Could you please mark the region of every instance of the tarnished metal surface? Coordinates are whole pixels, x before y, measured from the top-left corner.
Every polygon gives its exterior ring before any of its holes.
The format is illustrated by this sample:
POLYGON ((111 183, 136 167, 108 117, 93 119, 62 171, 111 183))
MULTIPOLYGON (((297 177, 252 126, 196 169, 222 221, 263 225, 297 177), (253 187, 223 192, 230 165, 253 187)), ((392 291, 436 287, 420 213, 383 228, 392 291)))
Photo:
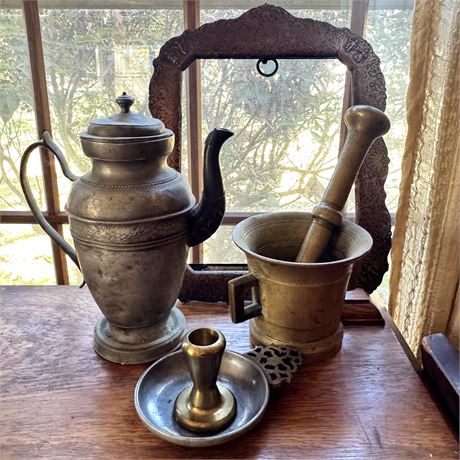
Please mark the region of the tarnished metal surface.
POLYGON ((188 430, 180 426, 174 418, 174 404, 176 396, 190 385, 190 375, 182 351, 167 355, 147 369, 140 378, 135 389, 134 399, 136 410, 142 422, 156 435, 175 444, 191 447, 199 447, 210 446, 225 443, 242 435, 251 429, 261 420, 269 399, 269 388, 267 380, 261 367, 250 359, 235 352, 225 351, 223 355, 217 382, 223 385, 231 391, 235 397, 238 409, 232 422, 220 432, 211 434, 197 433, 188 430))
POLYGON ((70 174, 64 155, 47 134, 41 142, 35 144, 25 152, 21 165, 21 183, 31 209, 42 227, 80 266, 90 291, 105 317, 95 328, 95 349, 103 358, 120 363, 138 363, 152 361, 178 347, 184 328, 184 318, 178 309, 173 310, 183 279, 189 245, 198 244, 213 234, 220 224, 225 208, 225 203, 218 158, 221 146, 233 133, 224 129, 215 129, 206 140, 203 199, 196 205, 188 183, 179 173, 167 165, 167 158, 174 146, 174 135, 160 121, 129 112, 134 99, 124 93, 117 101, 122 111, 105 119, 92 121, 87 131, 80 135, 84 152, 92 161, 92 169, 80 178, 70 174), (31 193, 26 174, 26 166, 31 150, 41 144, 55 154, 68 178, 74 182, 66 207, 76 253, 44 219, 31 193))

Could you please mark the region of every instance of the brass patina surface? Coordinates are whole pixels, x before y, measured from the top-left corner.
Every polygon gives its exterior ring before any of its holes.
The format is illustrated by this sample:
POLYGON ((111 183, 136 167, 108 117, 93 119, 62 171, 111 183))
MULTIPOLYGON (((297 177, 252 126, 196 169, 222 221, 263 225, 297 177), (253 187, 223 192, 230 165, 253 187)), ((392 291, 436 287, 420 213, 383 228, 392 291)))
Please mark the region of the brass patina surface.
POLYGON ((138 363, 152 361, 179 347, 185 324, 182 313, 174 307, 183 280, 188 248, 205 240, 217 230, 226 208, 218 157, 221 146, 233 133, 224 129, 216 129, 207 137, 205 149, 203 198, 197 205, 186 180, 175 170, 167 165, 167 157, 174 147, 174 134, 159 120, 131 112, 130 107, 135 100, 124 93, 117 99, 121 112, 104 119, 92 121, 87 131, 80 135, 83 151, 93 161, 91 170, 79 178, 70 172, 63 153, 46 132, 42 141, 32 144, 25 152, 21 162, 20 179, 27 201, 39 224, 81 268, 85 280, 93 297, 104 315, 95 327, 94 346, 97 353, 108 360, 120 363, 138 363), (33 149, 39 146, 45 147, 56 156, 66 177, 74 183, 66 207, 76 251, 49 225, 34 200, 26 174, 27 161, 33 149))
POLYGON ((320 204, 313 209, 313 221, 309 228, 296 259, 299 262, 311 263, 319 260, 331 237, 333 229, 341 224, 342 218, 341 212, 346 202, 355 179, 368 151, 375 140, 388 132, 390 125, 388 117, 381 111, 375 107, 363 105, 357 105, 348 109, 344 116, 344 121, 347 128, 347 136, 332 177, 325 191, 320 204))
POLYGON ((193 384, 182 391, 178 396, 175 403, 174 413, 177 421, 184 427, 195 432, 210 432, 222 430, 232 421, 236 413, 236 400, 231 391, 221 384, 217 383, 217 379, 226 342, 222 333, 218 330, 207 328, 200 328, 189 332, 182 341, 182 349, 193 384))
POLYGON ((250 337, 253 344, 287 346, 302 352, 305 363, 320 361, 332 356, 341 349, 343 330, 340 319, 346 291, 354 262, 368 253, 372 246, 372 239, 368 232, 359 226, 346 220, 336 229, 321 262, 315 263, 294 262, 307 230, 312 221, 312 214, 304 212, 279 212, 253 216, 239 223, 234 229, 233 238, 237 246, 245 252, 250 273, 229 282, 229 297, 232 320, 236 323, 250 319, 250 337), (244 303, 245 291, 248 287, 252 289, 253 299, 249 306, 244 303))

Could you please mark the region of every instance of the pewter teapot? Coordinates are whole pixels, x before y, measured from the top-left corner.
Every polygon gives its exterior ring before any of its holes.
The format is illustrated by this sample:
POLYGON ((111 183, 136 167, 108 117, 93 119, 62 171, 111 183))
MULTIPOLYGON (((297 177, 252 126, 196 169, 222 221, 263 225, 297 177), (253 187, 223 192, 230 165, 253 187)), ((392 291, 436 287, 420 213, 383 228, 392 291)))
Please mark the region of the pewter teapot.
POLYGON ((46 132, 42 140, 29 146, 22 157, 20 173, 21 184, 27 201, 38 222, 47 234, 56 241, 81 270, 90 292, 104 315, 96 324, 94 334, 94 348, 99 355, 111 361, 121 363, 137 363, 153 361, 179 346, 185 325, 184 316, 175 305, 182 282, 189 247, 199 244, 211 236, 219 226, 225 210, 224 192, 219 164, 219 154, 222 144, 234 133, 225 129, 214 129, 206 140, 204 156, 204 189, 201 201, 197 205, 188 183, 178 172, 167 165, 167 157, 174 147, 174 134, 159 120, 129 111, 134 99, 125 93, 116 100, 122 111, 105 119, 92 120, 86 132, 79 134, 83 151, 92 161, 92 169, 80 178, 71 173, 64 155, 46 132), (76 251, 48 223, 33 198, 26 174, 27 161, 33 149, 40 146, 46 148, 56 156, 66 177, 74 183, 66 207, 76 251))

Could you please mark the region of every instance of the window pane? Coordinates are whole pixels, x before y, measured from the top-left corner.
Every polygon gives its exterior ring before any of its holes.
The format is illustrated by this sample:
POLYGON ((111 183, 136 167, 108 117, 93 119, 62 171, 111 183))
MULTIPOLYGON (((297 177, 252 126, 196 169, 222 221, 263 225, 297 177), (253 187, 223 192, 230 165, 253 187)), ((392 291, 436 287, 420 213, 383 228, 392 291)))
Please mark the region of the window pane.
POLYGON ((233 226, 222 226, 222 224, 215 234, 214 234, 205 242, 204 246, 203 263, 227 263, 231 264, 246 263, 246 258, 243 252, 233 243, 232 238, 233 226))
MULTIPOLYGON (((28 145, 36 140, 36 130, 33 106, 33 96, 28 58, 27 42, 21 9, 0 9, 0 156, 1 178, 0 184, 1 210, 28 210, 19 182, 19 166, 22 153, 28 145)), ((43 188, 41 181, 41 167, 38 152, 33 154, 28 166, 30 182, 38 202, 43 206, 44 200, 43 188)))
MULTIPOLYGON (((90 161, 82 152, 79 139, 80 132, 85 131, 91 119, 108 116, 119 110, 114 101, 124 90, 136 98, 136 102, 131 110, 148 115, 148 88, 153 69, 152 62, 164 42, 172 36, 180 34, 183 28, 183 15, 181 10, 134 10, 45 9, 40 12, 50 105, 54 138, 62 147, 74 173, 83 175, 90 167, 90 161)), ((58 170, 60 196, 62 205, 67 201, 71 183, 58 170)), ((82 277, 72 262, 68 259, 69 276, 71 284, 81 284, 82 277)), ((72 244, 68 226, 65 226, 65 237, 72 244)))
POLYGON ((51 252, 51 244, 49 238, 38 225, 14 224, 0 225, 0 285, 19 284, 55 284, 55 279, 53 262, 51 252))
POLYGON ((406 96, 409 79, 409 56, 412 14, 412 8, 405 9, 382 9, 369 11, 366 38, 371 44, 381 60, 381 67, 386 80, 387 96, 387 107, 386 112, 391 122, 391 129, 385 137, 385 141, 388 148, 390 160, 389 173, 385 186, 387 194, 386 204, 391 212, 396 212, 399 194, 399 186, 401 178, 401 163, 407 130, 406 119, 406 96))
MULTIPOLYGON (((337 160, 339 144, 340 124, 346 68, 338 60, 293 60, 281 59, 277 73, 268 79, 258 74, 255 60, 202 60, 203 137, 215 127, 224 127, 233 130, 236 134, 224 147, 225 153, 221 157, 227 204, 227 212, 238 211, 310 210, 320 199, 331 176, 337 160)), ((350 11, 318 10, 292 10, 293 15, 327 21, 340 27, 349 24, 350 11)), ((205 243, 206 262, 223 262, 223 253, 231 254, 230 249, 222 252, 216 236, 205 243)), ((244 10, 202 10, 202 22, 239 16, 244 10)), ((230 229, 222 232, 222 244, 231 248, 230 229)))
MULTIPOLYGON (((390 212, 396 212, 399 195, 399 188, 401 177, 401 162, 404 151, 405 138, 407 133, 406 114, 406 95, 409 81, 410 47, 412 8, 405 9, 382 9, 369 11, 366 38, 372 45, 374 50, 381 60, 381 67, 386 80, 387 96, 387 108, 386 112, 391 122, 391 129, 385 137, 385 141, 388 148, 390 161, 389 168, 389 174, 385 184, 385 188, 387 195, 386 204, 390 212)), ((389 295, 389 272, 387 272, 376 292, 380 297, 384 305, 388 305, 389 295)))
MULTIPOLYGON (((272 77, 266 78, 258 74, 255 60, 202 60, 203 136, 215 127, 225 127, 234 131, 237 135, 227 143, 221 159, 227 199, 227 211, 266 211, 284 209, 310 209, 318 202, 335 166, 338 150, 340 123, 345 73, 345 66, 336 60, 279 60, 279 71, 272 77)), ((350 11, 316 10, 294 10, 294 15, 329 21, 341 26, 348 21, 350 11)), ((244 10, 202 10, 202 22, 238 16, 244 10)))
MULTIPOLYGON (((203 135, 218 126, 235 130, 236 136, 227 143, 221 160, 224 173, 228 211, 264 211, 284 209, 310 209, 319 199, 332 173, 337 157, 344 82, 346 67, 336 60, 279 60, 279 71, 272 77, 266 78, 258 74, 255 60, 202 60, 203 135)), ((318 10, 293 10, 294 15, 324 20, 340 26, 348 23, 350 11, 318 10)), ((202 10, 202 22, 239 16, 244 10, 202 10)))
MULTIPOLYGON (((67 158, 74 173, 82 174, 90 168, 90 161, 82 153, 79 140, 79 134, 86 129, 91 119, 108 116, 119 110, 114 101, 124 90, 137 99, 132 110, 148 115, 148 88, 153 69, 152 61, 165 41, 171 37, 180 34, 183 29, 183 10, 169 10, 161 9, 143 10, 129 9, 125 10, 79 9, 43 9, 40 13, 54 138, 64 149, 67 158)), ((61 176, 59 184, 62 202, 66 202, 71 184, 61 176)))
POLYGON ((255 62, 235 60, 215 61, 203 61, 203 98, 204 128, 207 132, 218 126, 235 130, 236 136, 228 142, 221 160, 225 185, 228 211, 266 211, 284 209, 310 209, 319 201, 330 178, 337 160, 345 71, 345 67, 336 61, 328 60, 279 60, 279 70, 275 76, 266 78, 258 74, 255 68, 255 62))
MULTIPOLYGON (((397 209, 401 176, 401 163, 407 131, 406 116, 406 96, 409 78, 410 42, 412 11, 411 7, 404 9, 377 9, 369 11, 365 37, 371 44, 375 52, 381 61, 381 68, 385 78, 387 95, 387 102, 386 113, 391 122, 391 129, 384 137, 390 161, 388 176, 385 183, 386 199, 386 205, 391 213, 395 213, 397 209)), ((354 192, 352 192, 347 206, 347 212, 355 212, 354 192)))

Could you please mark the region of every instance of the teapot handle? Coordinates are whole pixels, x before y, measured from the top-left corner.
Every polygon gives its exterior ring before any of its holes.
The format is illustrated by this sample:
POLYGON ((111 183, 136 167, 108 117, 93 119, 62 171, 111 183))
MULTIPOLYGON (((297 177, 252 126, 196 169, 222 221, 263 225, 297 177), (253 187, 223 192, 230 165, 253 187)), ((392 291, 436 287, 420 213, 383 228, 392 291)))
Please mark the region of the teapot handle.
POLYGON ((27 202, 34 216, 41 227, 62 249, 71 259, 76 265, 80 269, 78 258, 76 252, 56 230, 51 225, 45 218, 42 212, 38 206, 31 189, 27 175, 27 162, 33 150, 38 147, 44 147, 55 155, 59 162, 64 176, 74 183, 79 177, 73 174, 69 169, 67 162, 63 153, 57 145, 52 139, 49 133, 45 131, 43 135, 43 139, 32 144, 26 149, 21 159, 20 170, 20 183, 27 202))

